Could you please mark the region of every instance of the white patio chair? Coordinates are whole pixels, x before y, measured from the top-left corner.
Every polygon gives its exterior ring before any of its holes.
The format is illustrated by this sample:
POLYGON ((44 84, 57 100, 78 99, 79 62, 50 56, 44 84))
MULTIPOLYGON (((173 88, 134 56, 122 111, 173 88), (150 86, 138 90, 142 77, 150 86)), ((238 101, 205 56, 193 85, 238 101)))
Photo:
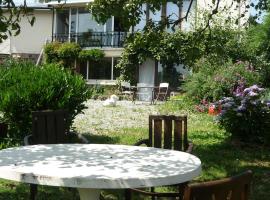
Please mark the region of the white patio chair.
POLYGON ((122 89, 121 94, 124 95, 126 97, 132 98, 133 101, 133 99, 134 91, 131 90, 131 86, 129 82, 123 82, 125 81, 121 82, 121 91, 122 89))
POLYGON ((158 92, 156 96, 155 102, 159 100, 163 101, 167 100, 168 95, 169 91, 169 83, 160 83, 158 90, 158 92))

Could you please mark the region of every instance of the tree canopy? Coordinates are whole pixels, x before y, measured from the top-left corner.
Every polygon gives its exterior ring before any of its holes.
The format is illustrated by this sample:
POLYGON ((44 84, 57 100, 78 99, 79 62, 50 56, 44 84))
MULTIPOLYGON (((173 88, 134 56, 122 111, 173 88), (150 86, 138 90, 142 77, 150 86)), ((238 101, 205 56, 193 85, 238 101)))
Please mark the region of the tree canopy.
MULTIPOLYGON (((166 8, 166 2, 172 2, 177 5, 181 9, 183 9, 183 5, 186 0, 126 0, 96 0, 89 4, 89 8, 95 19, 100 23, 104 23, 112 16, 114 16, 121 20, 123 26, 127 29, 138 24, 143 13, 151 11, 154 12, 163 8, 167 9, 166 8), (144 11, 141 9, 143 4, 146 4, 148 10, 144 11)), ((232 2, 240 3, 244 5, 246 9, 253 7, 258 10, 258 14, 253 17, 257 17, 261 14, 262 10, 268 10, 269 0, 259 0, 255 3, 250 0, 232 0, 232 2)), ((187 12, 183 16, 179 16, 178 20, 172 20, 167 16, 162 16, 162 21, 168 24, 172 24, 175 26, 182 22, 182 21, 187 20, 190 13, 192 6, 197 2, 194 0, 190 0, 187 8, 187 12)), ((213 17, 213 16, 219 12, 220 10, 222 0, 212 0, 211 10, 207 17, 209 22, 213 17)), ((206 24, 209 26, 209 23, 206 24)))

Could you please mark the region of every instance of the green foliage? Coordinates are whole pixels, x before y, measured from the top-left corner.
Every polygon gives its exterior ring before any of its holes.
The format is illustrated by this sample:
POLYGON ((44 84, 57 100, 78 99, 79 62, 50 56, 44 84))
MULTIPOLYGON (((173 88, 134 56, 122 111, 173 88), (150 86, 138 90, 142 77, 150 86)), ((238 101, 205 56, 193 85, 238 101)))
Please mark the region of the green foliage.
POLYGON ((104 58, 105 55, 103 51, 99 49, 93 49, 89 50, 82 50, 79 54, 79 59, 82 60, 96 61, 100 61, 103 57, 104 58))
POLYGON ((62 43, 57 50, 57 51, 59 58, 66 59, 73 59, 77 58, 81 50, 80 46, 78 44, 74 43, 64 42, 66 43, 62 43))
POLYGON ((33 9, 27 7, 26 1, 18 6, 18 2, 17 1, 11 0, 3 0, 2 2, 1 0, 0 15, 0 43, 2 43, 4 39, 5 40, 11 35, 17 36, 20 32, 21 31, 21 27, 20 23, 22 17, 26 18, 32 27, 35 21, 35 18, 33 14, 33 9), (15 1, 16 2, 16 6, 15 3, 15 1))
POLYGON ((253 69, 248 63, 244 63, 240 62, 234 64, 230 61, 222 65, 218 63, 212 63, 207 59, 202 59, 195 65, 198 65, 199 71, 192 74, 187 80, 184 86, 188 96, 196 102, 199 103, 203 99, 212 102, 220 99, 225 96, 232 96, 232 93, 240 81, 244 82, 245 86, 249 86, 256 83, 259 83, 260 79, 260 74, 253 69))
POLYGON ((64 67, 71 68, 74 66, 75 59, 78 57, 81 50, 80 46, 78 44, 74 43, 64 42, 66 43, 53 42, 51 43, 49 43, 44 46, 44 50, 47 64, 48 63, 57 63, 64 66, 64 67))
POLYGON ((54 64, 44 65, 41 67, 37 67, 31 63, 17 62, 10 62, 9 65, 5 65, 0 68, 0 112, 2 112, 5 120, 9 125, 15 138, 22 138, 24 135, 29 134, 31 125, 31 112, 36 110, 57 109, 66 109, 69 113, 69 123, 70 125, 77 114, 81 112, 84 108, 83 102, 88 99, 90 94, 86 85, 81 76, 74 75, 68 70, 62 68, 54 64))
POLYGON ((57 62, 59 61, 58 50, 61 44, 62 43, 56 42, 51 42, 53 43, 49 43, 44 46, 44 51, 46 59, 46 62, 49 63, 57 62))

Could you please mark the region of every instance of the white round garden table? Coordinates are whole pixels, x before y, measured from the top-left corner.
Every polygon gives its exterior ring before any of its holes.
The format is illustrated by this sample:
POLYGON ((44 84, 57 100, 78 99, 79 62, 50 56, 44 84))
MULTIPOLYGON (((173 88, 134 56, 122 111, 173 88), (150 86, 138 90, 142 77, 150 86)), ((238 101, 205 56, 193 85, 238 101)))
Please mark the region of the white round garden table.
POLYGON ((100 189, 107 189, 136 188, 176 184, 191 180, 199 175, 201 171, 201 161, 196 157, 190 154, 178 151, 166 150, 157 148, 117 145, 89 144, 54 144, 52 145, 35 145, 4 149, 0 151, 0 178, 22 182, 44 185, 70 187, 77 188, 82 200, 95 200, 99 199, 100 189))

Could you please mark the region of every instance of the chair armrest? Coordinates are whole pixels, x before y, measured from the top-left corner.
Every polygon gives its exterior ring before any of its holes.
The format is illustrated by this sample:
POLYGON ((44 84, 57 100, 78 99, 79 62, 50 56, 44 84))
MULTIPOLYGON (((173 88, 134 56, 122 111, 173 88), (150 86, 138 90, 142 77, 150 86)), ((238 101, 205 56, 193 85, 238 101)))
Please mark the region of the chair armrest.
POLYGON ((139 146, 145 144, 147 146, 149 146, 149 139, 143 139, 141 140, 140 140, 133 145, 135 146, 139 146))
POLYGON ((88 144, 89 143, 88 139, 81 134, 80 134, 73 132, 70 131, 68 134, 70 136, 77 137, 80 141, 80 142, 84 144, 88 144))
POLYGON ((191 153, 193 149, 193 143, 190 141, 188 141, 188 146, 185 152, 187 153, 191 153))
POLYGON ((31 142, 30 141, 32 137, 32 135, 28 135, 24 137, 24 146, 31 145, 31 142))

